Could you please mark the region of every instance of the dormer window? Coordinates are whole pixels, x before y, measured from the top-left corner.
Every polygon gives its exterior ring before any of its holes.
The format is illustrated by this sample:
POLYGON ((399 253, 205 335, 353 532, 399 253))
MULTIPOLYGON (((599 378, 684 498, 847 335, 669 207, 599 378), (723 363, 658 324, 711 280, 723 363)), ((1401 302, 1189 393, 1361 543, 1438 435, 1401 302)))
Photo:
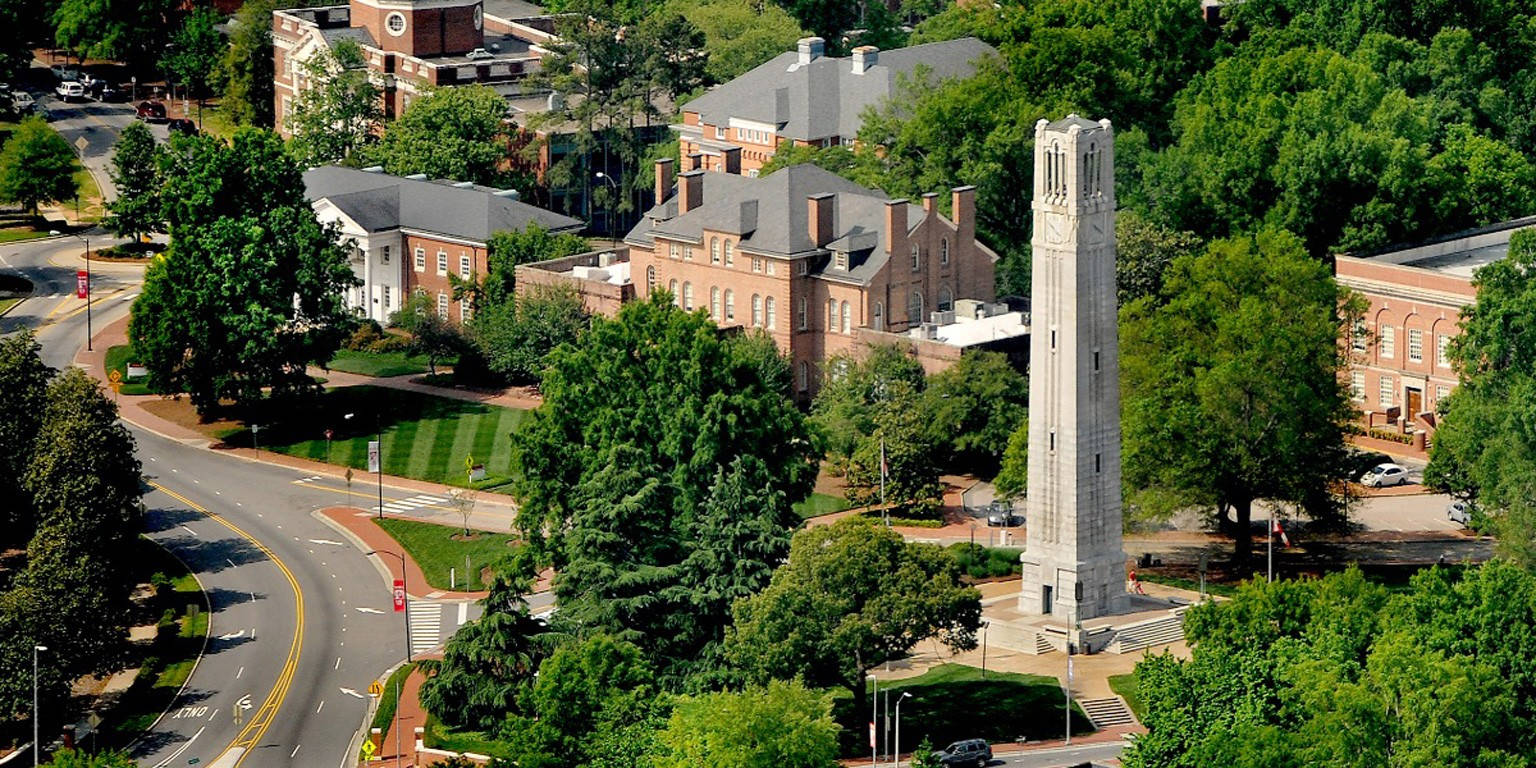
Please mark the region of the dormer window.
POLYGON ((849 261, 848 254, 845 252, 834 252, 834 264, 836 269, 845 271, 848 269, 849 261))

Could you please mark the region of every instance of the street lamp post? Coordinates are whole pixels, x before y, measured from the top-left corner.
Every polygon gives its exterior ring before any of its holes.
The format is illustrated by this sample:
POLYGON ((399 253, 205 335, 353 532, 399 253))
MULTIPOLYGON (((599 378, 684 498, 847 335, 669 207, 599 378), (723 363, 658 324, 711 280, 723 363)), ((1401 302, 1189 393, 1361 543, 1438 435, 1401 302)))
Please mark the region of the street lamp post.
MULTIPOLYGON (((92 351, 91 292, 92 288, 91 284, 92 280, 89 256, 90 250, 88 237, 77 233, 70 233, 71 236, 83 241, 85 248, 84 254, 86 277, 86 293, 87 341, 87 351, 92 351)), ((49 235, 56 236, 63 234, 58 230, 50 230, 49 235)))
POLYGON ((39 673, 38 654, 49 649, 45 646, 35 644, 33 650, 33 724, 34 738, 33 743, 34 767, 39 765, 40 748, 39 707, 39 673))
POLYGON ((869 728, 870 743, 872 755, 871 766, 875 766, 878 760, 876 723, 878 719, 878 679, 872 674, 866 675, 873 683, 871 718, 869 728))
POLYGON ((613 178, 602 171, 596 171, 595 177, 608 183, 612 188, 614 192, 614 201, 610 204, 608 212, 610 236, 612 247, 616 249, 617 245, 616 232, 614 218, 614 208, 618 203, 618 198, 621 193, 618 184, 613 178))
POLYGON ((912 693, 904 691, 898 699, 895 709, 895 743, 892 750, 893 764, 899 768, 900 762, 900 750, 901 746, 900 737, 900 708, 902 701, 912 697, 912 693))
POLYGON ((987 632, 991 622, 983 620, 981 623, 982 631, 982 655, 981 676, 984 681, 986 677, 987 643, 987 632))
POLYGON ((412 659, 410 632, 409 601, 406 562, 403 554, 385 550, 371 550, 364 555, 387 554, 398 558, 401 564, 402 580, 402 588, 405 593, 404 603, 406 648, 406 662, 409 663, 412 659))

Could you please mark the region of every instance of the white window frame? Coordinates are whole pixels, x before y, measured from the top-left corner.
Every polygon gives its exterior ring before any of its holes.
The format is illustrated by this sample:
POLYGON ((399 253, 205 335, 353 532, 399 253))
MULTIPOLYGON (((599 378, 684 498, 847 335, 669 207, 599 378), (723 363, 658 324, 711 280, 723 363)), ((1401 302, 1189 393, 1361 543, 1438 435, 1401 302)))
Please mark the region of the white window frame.
POLYGON ((694 310, 693 301, 693 294, 691 281, 685 281, 682 286, 683 304, 683 309, 690 312, 694 310))
POLYGON ((764 299, 765 323, 768 330, 776 330, 776 300, 774 296, 770 295, 764 299))
POLYGON ((449 297, 447 293, 440 291, 437 295, 437 313, 440 319, 448 319, 448 305, 449 297))
POLYGON ((1420 329, 1407 329, 1407 354, 1409 362, 1423 362, 1423 331, 1420 329))
POLYGON ((840 306, 841 322, 841 331, 845 334, 851 334, 852 323, 851 322, 851 304, 847 301, 842 301, 840 306))
POLYGON ((669 244, 669 257, 675 260, 680 259, 680 244, 673 242, 669 244))
POLYGON ((763 306, 761 294, 753 294, 751 298, 751 327, 763 327, 763 306))
POLYGON ((1353 371, 1351 374, 1351 391, 1352 399, 1358 402, 1364 402, 1366 398, 1365 375, 1364 371, 1353 371))
POLYGON ((950 261, 949 243, 947 238, 941 238, 940 251, 940 261, 941 265, 948 265, 950 261))
POLYGON ((1379 336, 1378 349, 1380 357, 1390 359, 1395 357, 1395 326, 1389 325, 1381 325, 1378 329, 1379 336))
POLYGON ((1378 404, 1384 408, 1391 408, 1395 403, 1395 381, 1393 376, 1384 375, 1379 378, 1378 387, 1378 404))
POLYGON ((803 331, 808 329, 808 302, 806 296, 802 296, 798 298, 797 311, 797 326, 799 330, 803 331))
POLYGON ((921 254, 919 246, 915 244, 913 244, 910 249, 911 265, 911 271, 915 273, 921 271, 921 254))
POLYGON ((733 241, 726 239, 724 242, 724 266, 728 268, 733 268, 734 264, 734 252, 733 241))
POLYGON ((445 250, 440 249, 437 253, 437 274, 445 277, 448 273, 448 256, 445 250))
POLYGON ((720 289, 716 286, 711 286, 710 291, 710 317, 717 323, 721 322, 722 317, 721 296, 720 289))
POLYGON ((414 272, 425 272, 426 266, 426 250, 422 247, 418 247, 414 249, 414 272))
POLYGON ((380 255, 381 255, 381 264, 390 264, 390 251, 391 249, 389 245, 385 245, 381 247, 380 255))
POLYGON ((721 263, 721 257, 720 246, 718 237, 712 237, 710 240, 710 263, 717 265, 721 263))
POLYGON ((1446 334, 1436 334, 1436 364, 1438 367, 1447 368, 1451 367, 1451 361, 1449 358, 1449 347, 1452 337, 1446 334))
POLYGON ((472 258, 466 253, 461 251, 460 256, 459 272, 462 279, 469 279, 472 269, 472 258))

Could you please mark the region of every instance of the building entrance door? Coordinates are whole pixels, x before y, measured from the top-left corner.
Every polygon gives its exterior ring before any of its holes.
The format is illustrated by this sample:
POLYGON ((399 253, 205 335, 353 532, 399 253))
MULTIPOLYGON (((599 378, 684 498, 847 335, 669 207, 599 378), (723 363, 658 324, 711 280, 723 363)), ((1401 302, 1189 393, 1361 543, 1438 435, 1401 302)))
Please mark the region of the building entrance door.
POLYGON ((1418 388, 1410 387, 1406 389, 1406 412, 1404 415, 1410 422, 1417 417, 1422 410, 1422 390, 1418 388))
POLYGON ((1042 594, 1043 604, 1041 610, 1041 614, 1048 614, 1052 613, 1053 597, 1053 587, 1050 585, 1043 585, 1042 594))

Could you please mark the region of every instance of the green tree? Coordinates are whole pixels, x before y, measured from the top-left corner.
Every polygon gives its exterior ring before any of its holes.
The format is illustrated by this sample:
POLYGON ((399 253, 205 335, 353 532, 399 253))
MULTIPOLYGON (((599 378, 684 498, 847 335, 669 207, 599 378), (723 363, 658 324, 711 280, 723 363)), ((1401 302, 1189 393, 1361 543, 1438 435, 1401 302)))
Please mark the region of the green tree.
POLYGON ((269 128, 273 126, 274 78, 273 47, 271 28, 272 11, 276 8, 276 0, 246 0, 232 19, 228 47, 224 50, 217 74, 222 90, 221 110, 235 124, 269 128))
POLYGON ((30 537, 36 521, 30 492, 23 485, 23 475, 30 458, 34 442, 41 427, 48 384, 54 373, 40 358, 41 348, 29 330, 0 339, 0 509, 6 510, 0 521, 0 548, 7 549, 23 546, 30 537))
POLYGON ((537 676, 523 692, 523 708, 530 714, 527 720, 513 719, 503 729, 519 732, 528 751, 550 760, 584 755, 586 742, 603 726, 623 716, 624 711, 644 706, 657 695, 653 687, 654 673, 638 647, 601 633, 580 638, 561 647, 542 662, 537 676))
POLYGON ((291 112, 285 116, 285 125, 291 136, 290 149, 302 168, 344 162, 371 142, 382 117, 380 89, 370 80, 364 54, 355 42, 343 39, 329 50, 317 53, 302 63, 303 77, 309 85, 293 100, 291 112))
POLYGON ((72 749, 64 749, 54 754, 50 762, 44 764, 50 768, 134 768, 137 764, 127 753, 115 750, 93 754, 86 754, 72 749))
POLYGON ((40 204, 65 202, 75 197, 80 187, 74 176, 80 169, 74 152, 67 142, 40 117, 29 117, 21 122, 0 151, 0 199, 21 204, 26 211, 37 216, 40 204))
POLYGON ((275 399, 310 392, 317 386, 304 369, 328 361, 351 331, 352 315, 342 302, 346 289, 357 284, 334 227, 322 227, 303 196, 299 170, 272 133, 244 127, 229 146, 205 137, 178 141, 168 158, 164 196, 172 244, 166 256, 147 267, 142 295, 135 301, 129 330, 134 346, 149 366, 151 385, 162 391, 187 391, 200 414, 209 415, 225 398, 245 406, 260 400, 267 389, 275 399))
POLYGON ((173 37, 170 47, 162 57, 161 65, 174 80, 190 91, 197 101, 200 125, 202 107, 226 49, 225 41, 216 27, 223 19, 213 8, 200 8, 194 10, 183 19, 182 26, 173 37))
POLYGON ((388 173, 397 175, 424 174, 428 176, 493 186, 502 183, 504 175, 499 166, 509 153, 506 100, 498 93, 487 86, 473 86, 436 89, 413 101, 401 117, 387 125, 379 142, 364 149, 367 162, 381 164, 388 173))
POLYGON ((574 233, 553 233, 531 221, 523 231, 500 231, 493 233, 487 244, 488 273, 482 281, 468 283, 456 289, 456 294, 469 294, 475 298, 477 310, 511 305, 515 298, 515 269, 519 265, 576 255, 590 250, 586 239, 574 233))
POLYGON ((861 697, 866 671, 905 654, 918 643, 933 638, 955 651, 974 649, 980 620, 979 592, 962 583, 959 569, 951 555, 935 545, 905 542, 899 534, 865 519, 850 516, 830 525, 804 529, 795 536, 787 562, 776 570, 768 588, 736 604, 726 647, 729 660, 752 681, 800 679, 812 687, 840 686, 861 697))
POLYGON ((575 343, 589 326, 590 320, 579 292, 569 286, 538 286, 512 302, 478 310, 470 325, 470 338, 493 372, 515 383, 537 383, 542 377, 549 354, 560 345, 575 343))
POLYGON ((805 36, 794 18, 777 5, 746 0, 669 0, 658 12, 681 15, 704 34, 704 49, 708 55, 705 71, 710 81, 720 83, 727 82, 793 47, 798 39, 805 36))
POLYGON ((832 696, 827 692, 811 690, 800 682, 772 681, 761 688, 703 694, 680 699, 658 740, 659 748, 654 760, 655 768, 681 768, 704 765, 726 768, 828 768, 837 764, 839 725, 832 719, 832 696))
POLYGON ((930 377, 923 395, 923 413, 926 418, 930 442, 939 448, 941 464, 954 472, 993 475, 999 470, 1011 433, 1027 417, 1028 381, 1002 353, 968 350, 955 365, 930 377))
POLYGON ((1197 254, 1204 244, 1193 233, 1176 231, 1154 223, 1136 212, 1128 210, 1118 213, 1116 224, 1116 281, 1118 292, 1118 305, 1123 307, 1136 299, 1161 296, 1163 276, 1171 262, 1181 256, 1197 254))
POLYGON ((70 51, 79 59, 90 58, 113 59, 127 64, 130 70, 140 75, 149 75, 169 40, 176 5, 168 0, 62 0, 52 5, 53 36, 57 45, 70 51))
POLYGON ((917 518, 937 516, 942 508, 943 487, 939 481, 940 453, 933 438, 930 415, 925 412, 921 398, 904 383, 892 382, 885 397, 872 411, 870 433, 860 436, 847 466, 846 491, 848 500, 857 505, 886 505, 896 514, 917 518))
POLYGON ((411 353, 427 356, 431 375, 436 375, 436 363, 440 360, 452 357, 463 348, 464 340, 457 327, 437 310, 433 301, 425 292, 418 292, 410 297, 401 308, 390 317, 390 324, 406 331, 411 337, 411 353))
POLYGON ((161 180, 159 172, 162 152, 145 124, 134 122, 125 127, 120 134, 114 152, 111 177, 118 195, 106 205, 112 213, 106 225, 116 234, 137 241, 141 235, 159 230, 163 226, 162 203, 160 198, 161 180))
POLYGON ((833 53, 842 50, 843 33, 856 27, 861 21, 861 5, 834 0, 776 0, 780 5, 797 19, 801 27, 822 38, 833 53))
POLYGON ((841 467, 850 460, 861 439, 873 433, 875 412, 885 403, 898 396, 914 396, 922 391, 926 381, 921 364, 902 347, 895 345, 882 345, 871 348, 862 358, 835 355, 828 363, 828 369, 835 374, 828 377, 812 404, 811 421, 826 439, 829 457, 835 467, 841 467))
POLYGON ((1009 500, 1022 499, 1027 494, 1028 472, 1028 454, 1029 442, 1027 413, 1024 418, 1010 434, 1003 456, 1000 470, 994 481, 996 489, 1001 498, 1009 500))
MULTIPOLYGON (((701 535, 700 512, 715 487, 718 473, 746 456, 762 463, 751 484, 794 502, 807 496, 816 473, 817 447, 807 436, 803 418, 787 397, 790 381, 788 366, 762 334, 722 337, 701 313, 684 313, 662 297, 626 305, 613 320, 597 318, 577 343, 555 349, 541 383, 545 403, 526 418, 513 436, 513 462, 519 478, 514 490, 520 504, 515 526, 544 561, 557 567, 558 617, 636 644, 653 660, 664 680, 674 681, 694 672, 708 638, 720 637, 724 627, 710 625, 709 616, 722 615, 708 584, 696 583, 684 562, 701 535)), ((777 504, 751 514, 777 517, 777 504)))
POLYGON ((1338 340, 1359 314, 1363 304, 1331 279, 1328 267, 1307 257, 1297 237, 1269 231, 1255 237, 1215 242, 1204 255, 1179 257, 1168 268, 1160 304, 1143 297, 1122 311, 1121 340, 1124 402, 1122 423, 1127 487, 1167 492, 1181 504, 1211 509, 1223 530, 1236 538, 1236 554, 1243 559, 1251 549, 1251 504, 1258 499, 1293 502, 1317 519, 1335 519, 1343 511, 1329 490, 1348 475, 1343 431, 1354 413, 1341 379, 1348 353, 1338 340))
POLYGON ((638 33, 644 37, 645 67, 657 87, 672 103, 680 103, 683 97, 700 89, 706 83, 706 63, 708 58, 705 34, 687 18, 681 14, 658 9, 650 14, 641 25, 638 33))

